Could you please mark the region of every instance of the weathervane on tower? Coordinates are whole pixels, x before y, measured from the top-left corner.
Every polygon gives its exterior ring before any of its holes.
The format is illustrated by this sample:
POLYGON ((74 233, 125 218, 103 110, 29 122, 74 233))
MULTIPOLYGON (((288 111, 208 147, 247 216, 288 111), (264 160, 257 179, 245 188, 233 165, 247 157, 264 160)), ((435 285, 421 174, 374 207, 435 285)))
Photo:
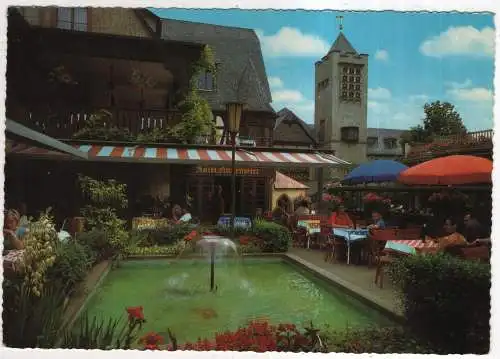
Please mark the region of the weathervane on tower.
POLYGON ((339 26, 339 30, 342 31, 343 31, 343 18, 345 18, 341 15, 337 16, 336 17, 336 18, 338 22, 339 26))

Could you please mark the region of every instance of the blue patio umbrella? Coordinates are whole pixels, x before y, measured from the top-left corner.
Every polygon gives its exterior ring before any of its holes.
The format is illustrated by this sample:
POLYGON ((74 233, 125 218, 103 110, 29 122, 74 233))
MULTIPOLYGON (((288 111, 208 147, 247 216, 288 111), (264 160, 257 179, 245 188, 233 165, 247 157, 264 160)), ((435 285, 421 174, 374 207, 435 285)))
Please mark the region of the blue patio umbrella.
POLYGON ((400 162, 389 160, 374 160, 374 161, 363 164, 351 171, 342 181, 343 184, 354 184, 378 182, 395 181, 400 173, 409 168, 400 162))

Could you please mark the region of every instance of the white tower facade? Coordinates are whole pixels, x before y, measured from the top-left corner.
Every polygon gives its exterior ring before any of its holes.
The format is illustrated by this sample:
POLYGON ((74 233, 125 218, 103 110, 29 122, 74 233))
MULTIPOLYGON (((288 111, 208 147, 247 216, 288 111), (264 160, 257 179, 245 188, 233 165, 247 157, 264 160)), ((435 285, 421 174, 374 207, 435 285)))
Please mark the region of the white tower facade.
MULTIPOLYGON (((368 81, 368 55, 358 53, 343 34, 341 26, 341 31, 327 54, 319 61, 315 62, 315 129, 318 142, 325 148, 335 150, 336 156, 355 164, 360 164, 367 161, 367 103, 368 81)), ((346 175, 346 170, 332 169, 323 171, 324 180, 329 181, 341 179, 346 175)))

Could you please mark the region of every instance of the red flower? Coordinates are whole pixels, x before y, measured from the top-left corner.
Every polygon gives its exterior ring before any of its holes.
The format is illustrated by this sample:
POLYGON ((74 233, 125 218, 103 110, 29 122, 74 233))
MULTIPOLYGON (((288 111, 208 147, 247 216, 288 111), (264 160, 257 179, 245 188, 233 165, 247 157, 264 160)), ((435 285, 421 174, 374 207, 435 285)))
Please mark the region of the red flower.
POLYGON ((142 337, 139 341, 139 343, 144 344, 144 349, 147 350, 157 350, 159 344, 163 344, 164 340, 163 337, 158 334, 154 332, 150 332, 142 337))
POLYGON ((192 231, 184 237, 185 242, 186 241, 190 241, 197 237, 198 233, 198 232, 194 230, 192 231))
POLYGON ((137 320, 142 321, 144 320, 143 306, 138 306, 136 307, 130 307, 126 308, 127 314, 128 312, 128 317, 129 321, 137 320))

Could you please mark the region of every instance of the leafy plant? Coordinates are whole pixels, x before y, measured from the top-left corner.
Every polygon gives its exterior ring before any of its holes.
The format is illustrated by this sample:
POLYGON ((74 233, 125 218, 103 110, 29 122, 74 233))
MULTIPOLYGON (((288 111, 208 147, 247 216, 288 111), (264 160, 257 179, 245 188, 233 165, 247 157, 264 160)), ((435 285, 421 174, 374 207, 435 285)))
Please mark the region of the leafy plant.
POLYGON ((490 296, 491 274, 490 265, 472 261, 466 261, 443 254, 430 256, 411 256, 402 258, 389 267, 389 274, 397 289, 408 325, 415 334, 428 340, 443 354, 463 353, 470 353, 483 354, 488 352, 490 343, 490 296))
POLYGON ((262 252, 286 252, 288 249, 291 242, 292 238, 290 231, 285 227, 279 224, 273 222, 269 222, 264 220, 256 220, 254 226, 253 230, 253 234, 262 240, 262 244, 261 248, 262 252))
POLYGON ((83 194, 90 203, 82 208, 81 212, 85 219, 85 225, 87 230, 96 231, 101 231, 105 234, 102 238, 105 242, 106 249, 109 250, 109 255, 117 259, 121 257, 126 247, 128 246, 129 236, 125 229, 125 221, 121 220, 117 215, 117 210, 122 209, 127 207, 128 203, 126 196, 126 184, 121 184, 114 180, 100 181, 85 176, 79 175, 79 183, 83 194))
POLYGON ((209 46, 204 46, 199 60, 193 64, 192 73, 189 84, 189 88, 185 97, 179 104, 179 108, 182 114, 182 119, 180 123, 174 126, 171 130, 171 135, 176 138, 191 143, 195 141, 197 137, 204 136, 213 133, 215 127, 212 112, 208 101, 199 94, 197 81, 199 74, 205 71, 215 74, 216 68, 213 52, 209 46))
POLYGON ((90 115, 86 121, 83 128, 73 134, 73 138, 78 139, 88 139, 110 141, 131 141, 133 138, 128 128, 123 128, 111 127, 108 125, 112 122, 113 116, 109 111, 102 109, 90 115))
POLYGON ((27 284, 20 281, 16 281, 4 280, 3 287, 4 292, 3 321, 3 335, 5 345, 9 347, 22 348, 54 348, 59 337, 59 332, 64 320, 64 315, 65 301, 66 297, 62 286, 59 281, 54 281, 48 282, 40 292, 34 293, 33 289, 27 284))
POLYGON ((76 285, 84 280, 87 274, 95 260, 95 255, 90 248, 74 241, 63 243, 61 243, 56 246, 56 259, 53 266, 49 270, 47 274, 48 280, 60 280, 64 285, 65 292, 69 294, 73 291, 76 285))
POLYGON ((30 289, 34 295, 40 296, 45 282, 47 272, 54 263, 56 258, 55 251, 55 246, 58 241, 53 218, 49 215, 50 207, 46 212, 42 213, 37 221, 30 222, 28 231, 24 239, 25 249, 23 258, 24 264, 24 282, 30 289))
POLYGON ((329 352, 356 353, 377 353, 381 354, 400 353, 425 354, 432 354, 434 351, 429 343, 424 343, 416 337, 413 333, 400 327, 388 327, 386 328, 351 329, 331 331, 327 330, 322 331, 322 339, 329 352))
POLYGON ((95 317, 91 320, 86 312, 77 323, 76 328, 65 333, 61 348, 87 349, 99 349, 103 350, 118 349, 130 349, 132 344, 136 342, 138 336, 138 332, 142 329, 142 326, 145 321, 142 307, 130 307, 126 309, 128 313, 128 320, 124 323, 122 319, 107 319, 95 317))

